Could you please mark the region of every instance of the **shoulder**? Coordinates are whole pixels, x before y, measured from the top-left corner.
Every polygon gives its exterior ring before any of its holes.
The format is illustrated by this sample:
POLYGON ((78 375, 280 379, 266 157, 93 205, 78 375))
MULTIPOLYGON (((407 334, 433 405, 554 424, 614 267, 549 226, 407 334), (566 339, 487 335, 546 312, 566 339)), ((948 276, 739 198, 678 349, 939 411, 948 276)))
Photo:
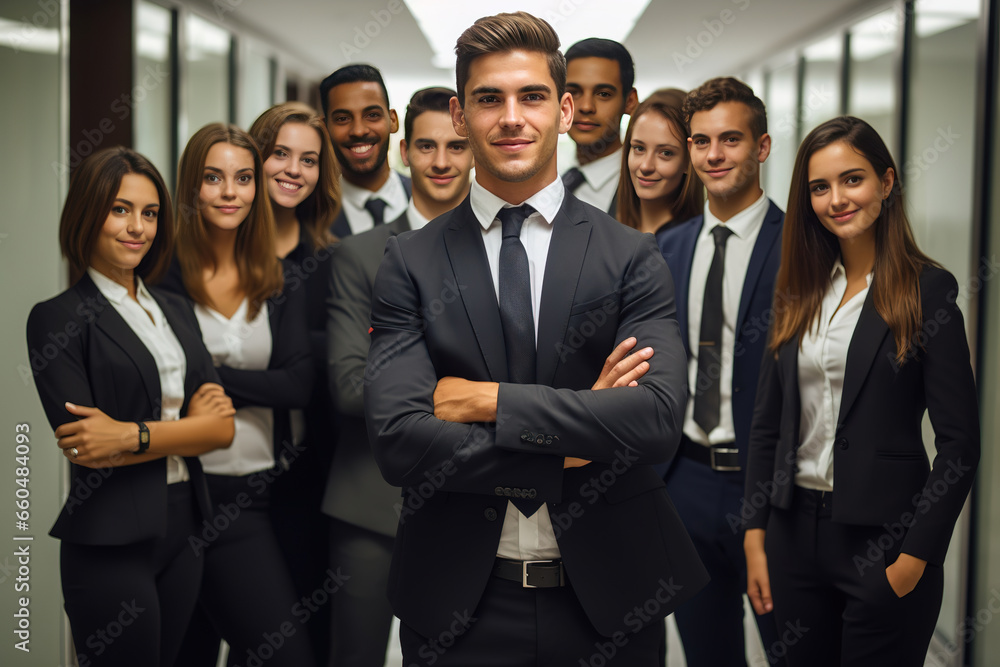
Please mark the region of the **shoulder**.
POLYGON ((952 273, 941 267, 930 265, 926 265, 922 268, 919 280, 922 307, 949 305, 954 304, 957 300, 959 293, 959 287, 956 279, 952 273))
POLYGON ((166 272, 155 287, 159 289, 161 294, 170 293, 184 297, 187 297, 187 291, 184 285, 182 273, 179 261, 176 255, 171 259, 171 261, 166 272))
POLYGON ((94 316, 95 307, 88 307, 82 295, 75 285, 56 296, 33 306, 28 316, 28 328, 30 333, 35 324, 49 328, 60 322, 67 324, 72 321, 87 320, 89 311, 91 321, 94 316))

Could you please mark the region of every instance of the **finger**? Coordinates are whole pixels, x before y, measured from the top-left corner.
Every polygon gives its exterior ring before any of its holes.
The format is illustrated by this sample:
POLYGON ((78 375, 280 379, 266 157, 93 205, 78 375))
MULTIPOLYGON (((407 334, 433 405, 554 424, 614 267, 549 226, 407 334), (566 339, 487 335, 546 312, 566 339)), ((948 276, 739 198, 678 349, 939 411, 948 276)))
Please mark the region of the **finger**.
POLYGON ((79 432, 83 426, 81 421, 71 421, 61 425, 55 430, 54 434, 57 439, 67 436, 73 435, 79 432))
POLYGON ((83 439, 81 435, 77 434, 75 434, 57 439, 57 445, 64 450, 74 447, 79 447, 83 445, 83 439))
MULTIPOLYGON (((619 385, 618 381, 634 371, 638 367, 643 364, 653 355, 653 349, 648 347, 630 355, 616 364, 608 378, 616 386, 625 386, 628 382, 623 383, 619 385)), ((645 371, 637 376, 631 377, 629 381, 638 379, 645 371)), ((646 364, 646 370, 648 370, 648 364, 646 364)))
POLYGON ((760 590, 760 601, 763 612, 757 612, 760 613, 770 613, 773 609, 773 604, 768 578, 764 578, 758 581, 758 585, 760 590))
POLYGON ((66 409, 72 414, 79 416, 90 416, 101 413, 101 411, 94 407, 80 406, 66 401, 65 405, 66 409))
POLYGON ((753 609, 757 615, 762 615, 765 613, 762 601, 761 600, 760 591, 754 582, 749 582, 748 587, 747 595, 753 609))
POLYGON ((633 369, 614 382, 614 387, 637 386, 638 384, 638 380, 648 371, 650 367, 648 362, 642 361, 633 369))
POLYGON ((617 363, 624 359, 630 349, 631 350, 637 343, 637 339, 634 337, 629 337, 619 343, 606 360, 605 368, 613 368, 617 363))

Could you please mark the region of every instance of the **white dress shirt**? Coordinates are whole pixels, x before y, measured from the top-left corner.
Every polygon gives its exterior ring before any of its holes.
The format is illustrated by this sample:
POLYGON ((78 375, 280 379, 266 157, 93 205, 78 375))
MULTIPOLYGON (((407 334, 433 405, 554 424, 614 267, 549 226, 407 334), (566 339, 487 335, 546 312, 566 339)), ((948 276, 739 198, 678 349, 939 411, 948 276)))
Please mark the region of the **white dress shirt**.
MULTIPOLYGON (((238 369, 253 370, 266 370, 270 361, 272 342, 267 306, 262 307, 252 321, 248 321, 249 300, 245 297, 230 319, 210 308, 197 304, 195 309, 204 342, 216 366, 223 365, 238 369)), ((273 453, 273 412, 271 408, 259 406, 246 406, 237 409, 234 417, 235 434, 230 448, 212 451, 200 457, 205 473, 236 476, 246 475, 273 467, 275 463, 273 453)))
POLYGON ((823 299, 818 321, 802 336, 801 347, 798 353, 798 375, 800 399, 800 445, 797 451, 797 471, 794 484, 805 488, 823 491, 833 491, 833 457, 834 443, 842 396, 848 350, 873 277, 871 273, 867 276, 867 285, 846 303, 840 306, 847 287, 846 271, 838 259, 831 273, 831 283, 823 299))
POLYGON ((374 227, 374 222, 371 214, 364 206, 369 199, 382 199, 386 204, 383 216, 383 222, 390 222, 396 219, 408 208, 408 198, 400 176, 395 170, 390 170, 390 174, 385 183, 378 191, 373 192, 365 188, 352 184, 341 176, 341 205, 353 234, 358 234, 374 227))
MULTIPOLYGON (((160 415, 158 421, 173 421, 179 419, 185 396, 184 385, 186 370, 186 354, 157 303, 148 292, 140 278, 136 275, 136 300, 129 297, 127 288, 109 278, 93 268, 88 268, 88 274, 96 286, 149 351, 157 366, 160 388, 160 415)), ((183 457, 171 455, 167 457, 167 483, 172 484, 190 479, 183 457)))
POLYGON ((406 209, 407 218, 410 230, 416 230, 420 229, 428 223, 429 219, 424 216, 417 208, 412 197, 406 209))
MULTIPOLYGON (((537 211, 525 219, 521 229, 520 238, 528 256, 533 317, 537 344, 539 310, 546 262, 552 231, 552 223, 562 204, 565 192, 561 179, 556 178, 552 183, 523 202, 532 206, 537 211)), ((543 560, 559 558, 560 554, 552 526, 547 504, 543 504, 533 516, 526 517, 508 500, 497 556, 518 560, 543 560)), ((501 208, 521 205, 507 202, 488 191, 473 180, 471 188, 471 207, 482 228, 483 239, 496 293, 499 296, 499 257, 502 240, 502 224, 496 216, 501 208)))
POLYGON ((598 208, 603 211, 609 210, 617 192, 621 168, 622 148, 620 148, 613 153, 582 166, 578 164, 571 165, 579 169, 585 179, 573 194, 581 200, 598 208))
POLYGON ((687 405, 683 432, 693 441, 704 445, 730 443, 736 439, 732 409, 732 382, 736 324, 742 292, 753 249, 769 207, 767 196, 763 193, 754 203, 725 222, 721 223, 711 212, 707 200, 704 207, 704 221, 695 246, 688 288, 688 337, 690 353, 688 366, 690 395, 687 405), (724 224, 732 233, 726 242, 722 292, 723 320, 721 359, 719 424, 707 435, 694 419, 694 401, 698 378, 698 355, 704 293, 716 246, 711 230, 719 224, 724 224))

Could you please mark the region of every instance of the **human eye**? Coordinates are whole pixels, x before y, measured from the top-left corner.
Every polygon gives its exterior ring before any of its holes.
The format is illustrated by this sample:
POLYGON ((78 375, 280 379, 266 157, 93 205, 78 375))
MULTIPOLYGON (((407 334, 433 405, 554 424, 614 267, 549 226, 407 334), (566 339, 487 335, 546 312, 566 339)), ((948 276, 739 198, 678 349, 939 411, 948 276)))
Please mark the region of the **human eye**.
POLYGON ((610 92, 606 91, 599 91, 596 95, 601 98, 604 99, 609 99, 613 96, 610 92))
POLYGON ((479 97, 478 100, 479 104, 489 105, 498 103, 500 100, 498 96, 491 94, 487 94, 479 97))
POLYGON ((708 139, 701 137, 697 137, 692 140, 692 145, 699 147, 704 147, 708 145, 708 139))
POLYGON ((449 147, 452 152, 460 153, 465 151, 467 147, 465 144, 451 144, 449 147))
POLYGON ((672 158, 674 156, 674 152, 672 150, 666 149, 661 151, 660 152, 660 156, 666 159, 672 158))
POLYGON ((525 101, 543 101, 545 98, 542 93, 530 93, 524 96, 525 101))
POLYGON ((633 153, 635 153, 640 154, 644 152, 644 147, 640 145, 636 144, 632 144, 630 148, 633 153))
POLYGON ((851 175, 847 177, 845 182, 849 185, 857 185, 861 183, 864 179, 861 175, 851 175))
POLYGON ((345 114, 338 114, 331 117, 332 122, 336 124, 341 124, 346 123, 350 121, 350 117, 345 114))
POLYGON ((221 180, 217 174, 213 173, 206 173, 204 177, 205 183, 216 184, 221 182, 221 180))
POLYGON ((147 209, 143 212, 143 216, 151 220, 157 220, 159 212, 158 209, 147 209))
POLYGON ((372 121, 376 121, 382 118, 382 113, 377 111, 372 111, 365 115, 367 119, 372 121))
POLYGON ((302 159, 302 162, 308 166, 316 166, 318 161, 314 158, 310 157, 306 157, 302 159))
POLYGON ((273 156, 275 156, 279 158, 287 158, 287 154, 283 149, 277 148, 273 151, 273 156))
POLYGON ((128 210, 125 206, 119 205, 113 205, 111 211, 113 214, 120 215, 127 215, 128 210))
POLYGON ((253 176, 252 172, 247 174, 242 174, 237 178, 237 182, 244 185, 249 183, 253 181, 253 176))
POLYGON ((434 145, 429 142, 418 142, 416 147, 419 152, 426 153, 432 152, 434 149, 434 145))
POLYGON ((818 183, 813 185, 810 189, 811 193, 815 195, 819 195, 825 193, 829 187, 824 183, 818 183))

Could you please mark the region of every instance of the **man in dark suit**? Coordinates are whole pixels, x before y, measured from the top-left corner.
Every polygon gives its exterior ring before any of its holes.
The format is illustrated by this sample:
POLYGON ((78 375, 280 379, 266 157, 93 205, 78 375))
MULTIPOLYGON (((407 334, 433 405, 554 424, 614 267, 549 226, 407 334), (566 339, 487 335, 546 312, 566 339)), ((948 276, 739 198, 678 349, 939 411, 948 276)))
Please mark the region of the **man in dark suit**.
POLYGON ((476 161, 476 178, 466 201, 420 230, 390 238, 375 283, 372 305, 372 340, 365 380, 365 409, 374 455, 387 481, 404 489, 390 576, 389 599, 400 620, 404 662, 443 665, 662 665, 664 616, 699 590, 707 578, 652 464, 668 460, 675 450, 686 396, 685 360, 673 308, 672 282, 655 242, 566 193, 556 167, 556 141, 573 120, 573 99, 565 90, 565 65, 554 30, 543 21, 521 12, 481 18, 458 39, 457 96, 450 102, 455 131, 468 138, 476 161))
POLYGON ((449 100, 456 94, 449 88, 427 88, 414 93, 407 108, 400 151, 412 174, 413 196, 406 211, 392 222, 344 239, 333 251, 330 299, 328 303, 328 351, 330 387, 340 428, 322 507, 331 518, 330 569, 341 569, 350 576, 332 603, 331 664, 340 667, 382 667, 393 614, 386 595, 393 540, 402 506, 399 488, 384 482, 372 455, 365 426, 362 396, 363 377, 368 353, 372 287, 387 239, 407 230, 422 228, 428 221, 455 207, 468 195, 472 158, 467 139, 456 134, 449 113, 449 100))
MULTIPOLYGON (((745 665, 743 598, 746 571, 739 520, 731 524, 726 517, 738 516, 744 485, 748 441, 761 358, 766 345, 774 283, 780 259, 783 213, 760 188, 759 169, 771 150, 764 105, 745 84, 729 77, 710 80, 687 95, 683 109, 690 128, 689 147, 693 168, 707 189, 705 214, 665 230, 657 239, 677 286, 677 315, 688 358, 689 397, 679 453, 666 474, 667 487, 713 581, 675 614, 689 667, 728 667, 745 665)), ((777 640, 772 614, 756 618, 766 650, 777 640)))
POLYGON ((341 238, 364 231, 395 219, 405 211, 410 195, 411 184, 410 179, 390 169, 387 159, 391 134, 399 130, 396 110, 390 108, 387 90, 379 70, 371 65, 351 64, 337 70, 321 82, 320 95, 325 122, 342 171, 341 186, 341 211, 331 228, 332 233, 341 238))
POLYGON ((572 94, 574 101, 574 119, 568 134, 576 145, 576 165, 571 165, 562 177, 568 191, 587 203, 615 215, 618 185, 622 159, 622 143, 620 137, 622 116, 633 112, 638 103, 637 93, 634 87, 634 65, 631 55, 622 44, 608 39, 588 38, 576 43, 567 50, 567 91, 572 94))

